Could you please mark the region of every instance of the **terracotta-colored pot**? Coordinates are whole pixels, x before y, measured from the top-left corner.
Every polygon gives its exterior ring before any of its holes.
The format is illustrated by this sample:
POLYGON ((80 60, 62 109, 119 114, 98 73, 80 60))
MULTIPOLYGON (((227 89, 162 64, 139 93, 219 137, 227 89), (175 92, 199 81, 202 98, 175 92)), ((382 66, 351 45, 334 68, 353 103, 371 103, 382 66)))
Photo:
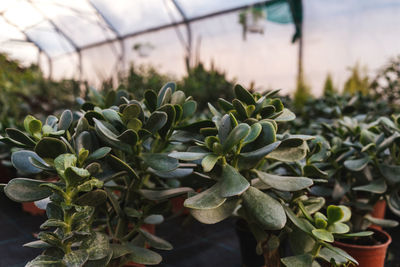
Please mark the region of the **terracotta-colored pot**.
POLYGON ((344 243, 336 241, 334 242, 334 246, 338 247, 344 250, 357 260, 359 264, 358 267, 384 267, 385 258, 387 249, 392 240, 390 235, 384 231, 376 228, 369 229, 374 231, 374 237, 382 243, 378 245, 374 245, 370 246, 366 245, 357 245, 344 243))
POLYGON ((153 224, 144 224, 141 226, 141 230, 142 229, 148 232, 149 232, 149 233, 154 235, 155 233, 155 225, 153 224))
MULTIPOLYGON (((375 204, 371 213, 371 216, 375 218, 384 219, 385 217, 386 205, 386 201, 383 199, 381 199, 375 204)), ((382 230, 382 227, 377 225, 371 225, 370 227, 377 229, 382 230)))
POLYGON ((386 205, 386 201, 383 199, 381 199, 375 204, 371 213, 372 217, 378 218, 380 219, 384 219, 385 217, 386 205))
POLYGON ((45 214, 45 210, 41 209, 38 208, 34 203, 35 202, 24 202, 23 204, 22 202, 22 207, 23 211, 30 213, 32 215, 38 215, 43 216, 45 214))
POLYGON ((185 208, 184 205, 183 205, 186 198, 182 196, 178 196, 180 197, 171 198, 170 201, 172 205, 172 212, 175 214, 181 214, 181 213, 185 215, 189 214, 189 209, 185 208))

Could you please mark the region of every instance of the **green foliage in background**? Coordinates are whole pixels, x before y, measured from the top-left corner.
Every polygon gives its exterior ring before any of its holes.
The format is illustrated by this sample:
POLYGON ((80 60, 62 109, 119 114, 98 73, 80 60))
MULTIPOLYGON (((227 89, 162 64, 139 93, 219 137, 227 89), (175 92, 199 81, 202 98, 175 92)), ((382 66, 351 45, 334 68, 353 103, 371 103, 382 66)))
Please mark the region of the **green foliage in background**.
POLYGON ((353 95, 358 92, 360 92, 365 95, 369 93, 369 79, 365 68, 363 69, 360 68, 359 64, 356 64, 354 67, 350 68, 351 72, 351 74, 347 81, 345 83, 343 92, 348 94, 353 95))
POLYGON ((331 74, 329 73, 328 72, 324 85, 323 90, 323 94, 324 96, 332 94, 337 93, 337 89, 334 87, 331 74))
POLYGON ((218 70, 212 65, 211 66, 210 70, 207 70, 203 64, 199 63, 194 67, 189 70, 189 74, 183 78, 181 82, 177 82, 187 95, 191 95, 197 101, 199 106, 199 110, 205 110, 207 107, 208 102, 215 104, 218 98, 223 98, 228 100, 228 101, 232 99, 232 89, 236 81, 230 81, 226 78, 226 74, 218 70))
POLYGON ((53 113, 56 109, 60 109, 74 102, 74 96, 79 94, 79 83, 72 80, 63 80, 59 82, 51 81, 44 77, 38 66, 34 65, 27 67, 21 67, 19 61, 11 60, 4 54, 0 54, 0 122, 1 124, 0 129, 20 124, 25 116, 29 113, 35 114, 39 117, 53 113))

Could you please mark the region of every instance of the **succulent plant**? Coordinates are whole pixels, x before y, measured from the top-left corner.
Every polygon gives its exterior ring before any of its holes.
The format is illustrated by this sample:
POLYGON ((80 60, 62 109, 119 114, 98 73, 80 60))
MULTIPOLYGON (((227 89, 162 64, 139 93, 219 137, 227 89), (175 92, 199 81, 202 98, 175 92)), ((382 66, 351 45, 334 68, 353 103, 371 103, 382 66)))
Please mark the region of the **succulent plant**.
MULTIPOLYGON (((22 173, 53 177, 58 176, 55 182, 21 178, 13 179, 3 190, 12 199, 18 201, 34 201, 51 196, 46 213, 56 205, 60 206, 64 215, 64 220, 70 220, 68 216, 74 217, 84 211, 90 218, 83 220, 87 223, 87 230, 94 233, 95 238, 102 238, 102 242, 94 241, 103 244, 108 253, 92 257, 80 252, 79 256, 81 263, 90 266, 93 260, 102 265, 120 266, 129 261, 149 265, 161 262, 161 255, 146 248, 145 244, 158 249, 173 249, 170 243, 142 229, 142 224, 157 224, 163 222, 163 215, 169 207, 168 199, 191 191, 189 187, 179 187, 178 179, 192 174, 193 168, 181 166, 176 159, 169 157, 165 152, 175 146, 184 145, 178 139, 186 134, 177 128, 188 126, 196 109, 197 103, 180 91, 175 91, 175 83, 168 83, 160 91, 158 95, 153 91, 146 91, 144 101, 128 100, 122 91, 108 96, 108 100, 99 100, 103 109, 91 103, 82 103, 82 109, 73 113, 68 110, 64 111, 60 118, 49 116, 44 124, 32 116, 27 116, 24 123, 26 133, 16 129, 6 129, 7 136, 0 141, 23 149, 13 153, 12 158, 13 165, 22 173), (68 179, 76 179, 71 184, 68 179)), ((69 266, 65 258, 71 253, 85 249, 85 242, 76 245, 76 240, 65 238, 61 233, 58 237, 61 248, 72 246, 72 251, 66 250, 56 256, 60 262, 69 266)), ((49 225, 43 226, 56 228, 53 233, 57 235, 64 225, 49 225)), ((31 264, 36 264, 44 258, 40 256, 31 264)), ((41 239, 48 245, 49 239, 41 239)), ((81 228, 68 230, 78 232, 81 228)), ((54 217, 49 217, 50 223, 54 217)))
MULTIPOLYGON (((305 229, 297 224, 299 220, 292 210, 299 202, 315 212, 324 206, 324 198, 314 198, 305 196, 308 188, 313 185, 313 179, 305 177, 293 176, 282 176, 267 170, 282 162, 291 162, 303 159, 306 155, 308 150, 307 141, 314 138, 312 136, 283 134, 277 135, 278 123, 294 119, 294 114, 283 106, 281 100, 273 97, 278 91, 267 92, 263 95, 257 93, 252 94, 238 84, 234 89, 236 98, 231 102, 219 98, 220 111, 211 105, 209 106, 214 124, 212 127, 203 127, 198 131, 203 135, 203 139, 196 141, 196 146, 190 147, 185 151, 173 151, 169 156, 185 162, 196 163, 205 175, 211 180, 212 184, 204 187, 200 193, 193 193, 184 203, 185 207, 190 208, 192 216, 201 222, 209 224, 216 223, 225 219, 232 215, 236 215, 246 220, 250 229, 258 242, 257 251, 265 256, 268 264, 280 265, 278 256, 278 262, 273 262, 278 252, 279 244, 291 231, 291 227, 298 228, 309 233, 309 228, 305 229), (288 217, 294 224, 288 223, 288 217)), ((333 248, 329 244, 325 246, 334 254, 340 255, 351 261, 355 261, 349 255, 337 248, 333 248)), ((296 258, 304 264, 310 259, 314 260, 316 255, 304 258, 300 257, 296 258)), ((295 266, 291 259, 281 260, 288 266, 295 266)))
POLYGON ((314 194, 332 197, 334 203, 343 202, 348 202, 353 212, 352 226, 357 230, 362 230, 372 223, 380 226, 392 227, 397 225, 397 221, 386 220, 372 217, 370 213, 379 199, 386 198, 392 211, 399 215, 398 203, 397 199, 399 183, 398 176, 399 162, 398 145, 400 134, 395 122, 386 117, 381 117, 368 122, 364 116, 359 116, 354 118, 346 117, 331 124, 323 124, 324 146, 325 155, 321 157, 320 170, 325 173, 329 179, 329 183, 325 186, 321 184, 311 190, 314 194))

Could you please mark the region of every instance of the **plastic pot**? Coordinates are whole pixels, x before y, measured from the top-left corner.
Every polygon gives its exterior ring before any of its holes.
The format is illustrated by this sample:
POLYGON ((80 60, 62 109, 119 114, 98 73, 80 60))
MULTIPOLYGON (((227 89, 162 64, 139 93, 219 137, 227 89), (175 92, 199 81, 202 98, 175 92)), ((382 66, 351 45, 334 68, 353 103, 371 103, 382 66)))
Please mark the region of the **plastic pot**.
MULTIPOLYGON (((383 199, 381 199, 375 204, 371 213, 371 216, 375 218, 384 219, 385 217, 386 205, 386 201, 383 199)), ((377 229, 382 230, 382 227, 377 225, 374 225, 374 224, 369 227, 377 229)))
POLYGON ((374 228, 370 228, 374 233, 374 238, 382 243, 378 245, 361 245, 349 244, 336 241, 334 242, 334 246, 338 247, 344 250, 357 260, 359 264, 358 267, 384 267, 384 265, 387 249, 392 240, 390 235, 384 231, 379 229, 374 228))
POLYGON ((253 235, 249 229, 246 221, 242 219, 238 219, 235 226, 236 233, 238 237, 239 241, 240 248, 242 261, 242 267, 261 267, 265 266, 265 261, 263 255, 258 255, 256 252, 256 248, 257 242, 253 235))
POLYGON ((383 199, 381 199, 375 204, 371 213, 371 216, 376 218, 383 219, 385 218, 386 205, 386 201, 383 199))

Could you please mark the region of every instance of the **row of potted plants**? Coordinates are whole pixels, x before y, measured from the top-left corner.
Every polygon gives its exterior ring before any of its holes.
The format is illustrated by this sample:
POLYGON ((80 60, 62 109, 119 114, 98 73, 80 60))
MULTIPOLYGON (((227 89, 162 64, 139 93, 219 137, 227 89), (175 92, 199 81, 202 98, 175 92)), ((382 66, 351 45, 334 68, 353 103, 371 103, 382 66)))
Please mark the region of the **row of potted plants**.
POLYGON ((8 197, 19 202, 42 201, 46 206, 47 221, 42 225, 38 240, 25 245, 43 249, 43 253, 30 262, 27 266, 122 266, 132 262, 149 265, 161 263, 161 257, 154 249, 173 249, 171 244, 145 229, 145 225, 160 224, 169 213, 172 197, 185 196, 184 206, 189 209, 192 216, 204 224, 216 223, 233 216, 239 218, 239 224, 254 235, 257 244, 254 250, 264 256, 266 266, 317 266, 324 261, 336 265, 357 262, 356 255, 347 253, 336 240, 360 240, 378 236, 379 230, 366 231, 367 224, 395 226, 396 222, 367 215, 378 200, 385 199, 391 209, 398 213, 400 205, 398 190, 398 119, 381 118, 372 122, 364 122, 359 118, 347 118, 322 126, 318 136, 289 133, 291 128, 280 126, 295 118, 294 114, 284 106, 276 91, 269 91, 263 94, 251 93, 239 85, 234 88, 234 101, 219 99, 217 108, 209 104, 209 115, 196 115, 197 104, 191 97, 176 89, 175 83, 168 83, 158 92, 146 90, 143 100, 131 99, 129 94, 122 90, 108 92, 103 101, 81 101, 81 109, 73 111, 67 109, 58 117, 51 115, 43 122, 32 116, 27 116, 24 122, 24 130, 6 129, 6 134, 0 141, 18 149, 13 152, 11 160, 14 166, 24 178, 17 178, 1 186, 8 197), (282 252, 288 242, 292 252, 282 252))

